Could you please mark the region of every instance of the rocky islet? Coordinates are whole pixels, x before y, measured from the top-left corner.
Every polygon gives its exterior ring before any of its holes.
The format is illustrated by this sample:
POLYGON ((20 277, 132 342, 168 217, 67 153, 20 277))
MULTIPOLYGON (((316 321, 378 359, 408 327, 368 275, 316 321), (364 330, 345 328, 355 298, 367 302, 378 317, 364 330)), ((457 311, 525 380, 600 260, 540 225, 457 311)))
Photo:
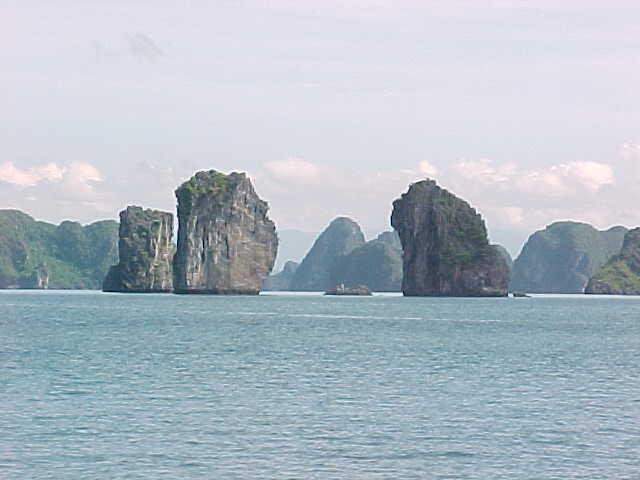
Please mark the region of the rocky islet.
POLYGON ((111 268, 104 280, 103 291, 108 292, 122 292, 138 293, 146 292, 155 293, 171 292, 173 288, 172 258, 173 254, 173 217, 171 213, 148 209, 144 210, 137 206, 129 206, 120 213, 119 242, 119 263, 111 268))
POLYGON ((403 276, 402 289, 405 296, 459 296, 486 297, 507 296, 509 279, 509 268, 502 254, 488 242, 486 227, 482 218, 468 203, 439 186, 432 180, 424 180, 411 185, 406 193, 393 202, 391 223, 399 235, 403 248, 403 276))
POLYGON ((274 222, 268 218, 268 203, 259 198, 246 174, 234 172, 228 175, 212 170, 197 173, 176 190, 178 205, 178 237, 176 254, 173 261, 174 281, 174 292, 186 294, 259 294, 263 281, 271 271, 276 257, 278 241, 274 222))

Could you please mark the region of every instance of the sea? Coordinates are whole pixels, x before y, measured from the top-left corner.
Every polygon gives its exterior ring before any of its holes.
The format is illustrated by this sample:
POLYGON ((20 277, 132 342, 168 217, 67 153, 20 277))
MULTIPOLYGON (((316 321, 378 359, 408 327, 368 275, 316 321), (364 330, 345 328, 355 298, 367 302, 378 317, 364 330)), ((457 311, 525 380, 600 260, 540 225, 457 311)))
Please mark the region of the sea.
POLYGON ((544 296, 514 299, 408 298, 392 294, 363 297, 328 297, 317 294, 262 294, 258 296, 202 296, 107 294, 97 292, 1 291, 0 296, 0 479, 609 479, 640 479, 640 297, 544 296))

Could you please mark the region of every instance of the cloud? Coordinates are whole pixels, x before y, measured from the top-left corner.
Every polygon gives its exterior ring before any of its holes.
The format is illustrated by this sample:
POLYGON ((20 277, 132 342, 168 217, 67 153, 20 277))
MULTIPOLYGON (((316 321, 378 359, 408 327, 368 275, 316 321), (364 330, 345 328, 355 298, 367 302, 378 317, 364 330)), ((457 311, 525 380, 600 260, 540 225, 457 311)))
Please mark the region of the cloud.
POLYGON ((552 172, 557 174, 558 176, 575 180, 591 191, 598 191, 603 185, 610 185, 615 183, 613 170, 610 166, 606 164, 589 161, 590 162, 577 162, 565 163, 552 167, 552 172))
POLYGON ((320 168, 312 162, 297 158, 289 158, 285 160, 268 162, 265 165, 267 172, 277 179, 281 180, 292 181, 307 183, 317 183, 320 179, 320 168))
POLYGON ((487 158, 477 160, 462 160, 455 165, 455 172, 460 178, 474 182, 477 186, 482 185, 505 190, 536 195, 559 197, 571 196, 584 189, 592 192, 596 192, 606 185, 613 185, 615 181, 614 171, 610 165, 591 161, 561 163, 541 169, 521 169, 512 163, 496 164, 487 158))
POLYGON ((49 163, 44 165, 23 169, 17 167, 11 162, 6 162, 0 165, 0 181, 20 187, 32 187, 43 181, 55 182, 63 179, 63 170, 54 163, 49 163))
POLYGON ((428 177, 432 177, 438 174, 438 169, 428 162, 427 161, 423 161, 419 163, 418 167, 418 171, 428 177))
POLYGON ((96 167, 87 163, 79 162, 73 162, 64 171, 64 177, 63 182, 65 189, 69 193, 81 196, 93 195, 94 191, 94 184, 104 181, 102 175, 96 167))
POLYGON ((465 179, 472 180, 486 184, 496 184, 508 182, 512 179, 516 172, 513 164, 505 164, 498 166, 494 166, 492 162, 488 159, 480 159, 478 160, 463 160, 457 163, 455 167, 458 174, 465 179))

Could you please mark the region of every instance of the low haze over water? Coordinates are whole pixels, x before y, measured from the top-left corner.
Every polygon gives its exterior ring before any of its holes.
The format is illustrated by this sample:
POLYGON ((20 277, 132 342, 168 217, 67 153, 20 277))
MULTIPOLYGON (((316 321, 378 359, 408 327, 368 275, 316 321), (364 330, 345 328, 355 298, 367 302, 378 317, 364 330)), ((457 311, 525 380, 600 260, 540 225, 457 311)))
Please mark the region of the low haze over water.
POLYGON ((640 474, 640 298, 542 297, 527 299, 447 299, 388 296, 341 298, 312 295, 270 295, 235 297, 0 291, 0 477, 11 479, 309 478, 390 479, 438 478, 545 479, 639 478, 640 474))

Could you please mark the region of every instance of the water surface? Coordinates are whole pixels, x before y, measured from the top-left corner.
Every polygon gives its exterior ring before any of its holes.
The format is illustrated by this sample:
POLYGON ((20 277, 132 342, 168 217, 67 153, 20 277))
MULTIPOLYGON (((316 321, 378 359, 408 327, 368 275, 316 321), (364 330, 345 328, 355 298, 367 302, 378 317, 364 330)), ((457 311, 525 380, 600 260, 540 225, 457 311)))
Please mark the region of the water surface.
POLYGON ((254 297, 126 295, 79 292, 0 292, 0 478, 27 479, 263 479, 458 479, 607 479, 640 478, 640 298, 540 297, 529 299, 444 299, 380 296, 355 298, 308 295, 263 295, 254 297))

